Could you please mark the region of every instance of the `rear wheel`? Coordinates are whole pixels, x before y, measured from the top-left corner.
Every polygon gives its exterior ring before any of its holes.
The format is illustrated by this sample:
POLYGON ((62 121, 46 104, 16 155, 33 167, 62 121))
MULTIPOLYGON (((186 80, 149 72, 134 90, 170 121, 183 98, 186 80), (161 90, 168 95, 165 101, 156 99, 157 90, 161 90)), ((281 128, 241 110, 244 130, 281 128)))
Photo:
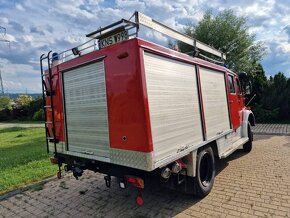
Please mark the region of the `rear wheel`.
POLYGON ((248 123, 248 130, 247 128, 248 133, 249 141, 243 145, 243 150, 246 152, 250 152, 252 149, 253 136, 253 132, 252 132, 250 123, 248 123))
POLYGON ((215 175, 215 164, 213 151, 211 147, 208 147, 198 152, 197 157, 196 176, 194 180, 194 193, 195 195, 200 197, 204 197, 209 194, 213 186, 215 175))

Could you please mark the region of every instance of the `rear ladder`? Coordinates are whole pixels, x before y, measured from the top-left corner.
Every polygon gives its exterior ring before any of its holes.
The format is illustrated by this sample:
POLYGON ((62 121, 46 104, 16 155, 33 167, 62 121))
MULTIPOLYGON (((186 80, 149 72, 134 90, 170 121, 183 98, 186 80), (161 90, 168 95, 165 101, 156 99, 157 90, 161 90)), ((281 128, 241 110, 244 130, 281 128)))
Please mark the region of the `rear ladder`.
POLYGON ((47 151, 49 154, 49 143, 53 142, 54 144, 54 153, 56 156, 57 152, 57 148, 56 145, 57 141, 55 131, 54 109, 53 100, 54 93, 52 84, 53 84, 52 80, 53 78, 51 68, 51 58, 50 56, 52 51, 49 51, 47 55, 43 54, 41 55, 40 60, 41 76, 42 88, 43 106, 45 122, 45 126, 46 142, 47 151), (48 73, 45 73, 43 69, 43 63, 46 59, 47 61, 48 69, 48 73), (47 121, 47 112, 50 111, 51 113, 51 121, 47 121), (52 135, 50 135, 48 125, 52 125, 52 135), (46 98, 49 97, 50 99, 50 105, 46 105, 46 98), (48 83, 49 87, 48 88, 45 79, 47 76, 48 78, 48 83), (51 108, 48 111, 47 108, 51 108))

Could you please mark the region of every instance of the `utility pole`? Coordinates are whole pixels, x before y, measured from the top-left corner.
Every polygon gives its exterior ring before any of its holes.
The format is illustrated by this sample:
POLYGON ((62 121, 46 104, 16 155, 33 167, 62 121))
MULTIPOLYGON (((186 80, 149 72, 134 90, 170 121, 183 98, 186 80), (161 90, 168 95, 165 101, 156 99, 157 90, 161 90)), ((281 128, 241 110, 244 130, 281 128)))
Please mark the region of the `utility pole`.
POLYGON ((9 43, 9 47, 10 45, 10 41, 6 39, 6 28, 1 26, 0 27, 0 32, 2 37, 0 38, 0 42, 5 42, 9 43))
MULTIPOLYGON (((10 47, 10 41, 6 39, 6 28, 1 26, 0 27, 0 36, 1 36, 0 38, 0 42, 7 42, 9 45, 9 49, 10 47)), ((0 71, 0 88, 1 88, 0 90, 2 95, 4 95, 4 89, 1 71, 1 68, 0 71)))
POLYGON ((2 78, 1 71, 0 69, 0 82, 1 90, 1 94, 4 95, 4 90, 2 78))

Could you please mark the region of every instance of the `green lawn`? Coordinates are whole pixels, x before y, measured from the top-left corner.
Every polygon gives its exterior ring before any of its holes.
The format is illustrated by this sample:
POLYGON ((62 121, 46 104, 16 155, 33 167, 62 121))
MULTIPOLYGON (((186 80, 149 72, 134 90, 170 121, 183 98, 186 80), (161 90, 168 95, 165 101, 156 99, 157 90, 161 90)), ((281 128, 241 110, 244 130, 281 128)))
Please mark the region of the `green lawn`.
POLYGON ((0 173, 1 171, 0 180, 0 194, 7 192, 30 183, 35 182, 41 180, 46 177, 53 175, 57 170, 57 166, 51 164, 49 160, 49 156, 46 152, 44 128, 6 128, 4 129, 0 129, 0 173))

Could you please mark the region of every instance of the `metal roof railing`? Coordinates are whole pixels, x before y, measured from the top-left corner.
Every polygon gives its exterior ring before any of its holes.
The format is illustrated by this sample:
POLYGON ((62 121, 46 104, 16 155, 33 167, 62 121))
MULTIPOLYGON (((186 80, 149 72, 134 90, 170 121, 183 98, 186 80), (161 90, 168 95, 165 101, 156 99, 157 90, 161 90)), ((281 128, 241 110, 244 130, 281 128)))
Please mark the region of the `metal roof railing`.
POLYGON ((131 33, 128 36, 129 39, 133 37, 138 37, 138 33, 140 29, 140 26, 143 26, 159 32, 174 39, 182 42, 192 46, 194 52, 202 50, 219 58, 219 60, 212 59, 200 54, 204 58, 210 61, 215 62, 221 64, 226 60, 226 54, 218 50, 183 33, 177 31, 172 28, 167 26, 163 24, 140 12, 136 11, 129 20, 123 19, 111 24, 104 27, 101 27, 97 30, 86 35, 86 37, 92 38, 84 43, 74 48, 59 53, 59 61, 63 62, 73 58, 77 55, 82 55, 98 49, 100 48, 96 42, 105 36, 109 35, 118 29, 123 29, 131 33), (77 51, 76 54, 73 50, 77 51))

